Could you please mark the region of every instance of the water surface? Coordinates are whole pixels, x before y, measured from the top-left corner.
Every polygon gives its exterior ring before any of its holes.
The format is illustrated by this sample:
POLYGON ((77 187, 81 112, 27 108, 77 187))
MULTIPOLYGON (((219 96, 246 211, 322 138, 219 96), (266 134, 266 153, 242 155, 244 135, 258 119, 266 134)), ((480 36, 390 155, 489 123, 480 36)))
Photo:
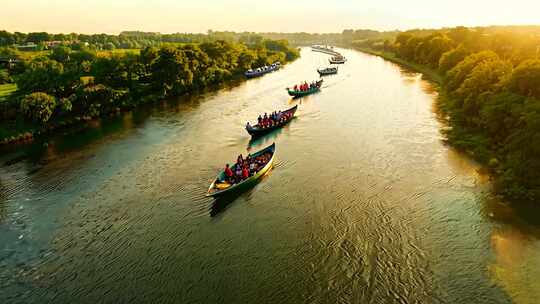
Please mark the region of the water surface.
POLYGON ((536 303, 540 295, 540 224, 536 213, 515 210, 490 194, 489 178, 478 173, 478 166, 443 143, 435 106, 436 90, 421 76, 372 56, 344 49, 348 61, 335 76, 326 77, 322 92, 296 101, 288 98, 284 87, 317 79, 316 68, 326 65, 329 56, 303 49, 301 59, 272 74, 214 92, 183 98, 93 124, 82 133, 61 135, 51 139, 46 147, 39 144, 17 152, 3 152, 0 158, 0 297, 8 303, 116 303, 120 302, 205 303, 536 303), (277 149, 275 168, 253 189, 234 197, 217 201, 203 196, 219 169, 242 152, 255 151, 276 141, 277 149), (255 120, 257 114, 290 107, 298 103, 297 118, 284 128, 253 142, 242 128, 247 120, 255 120))

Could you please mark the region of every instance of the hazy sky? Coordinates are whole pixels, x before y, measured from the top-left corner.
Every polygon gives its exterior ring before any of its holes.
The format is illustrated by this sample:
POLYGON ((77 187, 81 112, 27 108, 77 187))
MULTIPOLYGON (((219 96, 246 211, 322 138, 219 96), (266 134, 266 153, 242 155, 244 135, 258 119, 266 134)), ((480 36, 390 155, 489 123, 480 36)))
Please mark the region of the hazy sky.
POLYGON ((347 28, 368 28, 381 30, 404 29, 421 27, 428 28, 459 25, 540 24, 540 0, 361 0, 273 0, 267 1, 251 0, 73 0, 0 0, 0 29, 27 32, 32 31, 98 33, 118 33, 123 30, 157 31, 162 33, 183 32, 205 32, 209 29, 218 30, 250 31, 313 32, 339 32, 347 28))

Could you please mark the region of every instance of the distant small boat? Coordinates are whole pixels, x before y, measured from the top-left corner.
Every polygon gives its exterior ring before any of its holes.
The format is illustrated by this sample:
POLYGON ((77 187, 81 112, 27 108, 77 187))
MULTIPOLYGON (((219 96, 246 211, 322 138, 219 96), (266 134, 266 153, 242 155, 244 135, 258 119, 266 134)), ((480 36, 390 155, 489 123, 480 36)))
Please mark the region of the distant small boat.
MULTIPOLYGON (((275 142, 273 144, 251 155, 252 158, 255 158, 266 153, 271 154, 270 160, 258 171, 250 177, 238 183, 232 184, 225 182, 225 173, 223 169, 216 178, 211 184, 209 188, 206 196, 210 196, 214 197, 233 192, 239 191, 242 189, 246 189, 248 186, 253 185, 267 172, 270 170, 273 165, 274 158, 275 154, 275 142)), ((236 168, 236 164, 230 168, 234 172, 236 168)))
POLYGON ((263 128, 258 124, 251 126, 251 125, 246 127, 246 131, 253 137, 261 136, 270 132, 274 130, 282 127, 288 123, 293 119, 298 106, 296 104, 295 106, 289 109, 282 112, 282 115, 285 115, 289 117, 282 122, 269 127, 263 128))
POLYGON ((251 69, 245 72, 245 76, 248 78, 252 78, 261 76, 268 73, 275 71, 280 69, 281 65, 280 62, 275 62, 269 66, 265 66, 254 69, 251 69))
POLYGON ((336 50, 335 52, 332 46, 313 45, 311 47, 312 51, 319 52, 331 55, 339 55, 339 54, 336 50))
POLYGON ((317 70, 321 77, 322 76, 334 74, 337 74, 338 70, 338 68, 336 67, 327 67, 329 68, 319 69, 317 70))
POLYGON ((319 91, 322 85, 323 81, 322 79, 318 81, 317 80, 315 87, 309 89, 305 91, 300 90, 296 90, 289 88, 287 88, 288 94, 293 97, 296 98, 305 96, 319 91))
POLYGON ((346 58, 340 55, 339 56, 335 56, 329 59, 329 63, 332 64, 344 64, 347 60, 346 58))

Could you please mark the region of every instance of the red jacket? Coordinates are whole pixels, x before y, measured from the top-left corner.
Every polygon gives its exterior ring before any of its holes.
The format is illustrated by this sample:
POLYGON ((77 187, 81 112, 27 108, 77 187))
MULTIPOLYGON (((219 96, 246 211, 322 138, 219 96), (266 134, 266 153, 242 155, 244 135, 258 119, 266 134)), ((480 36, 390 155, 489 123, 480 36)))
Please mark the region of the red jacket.
POLYGON ((229 168, 231 167, 227 167, 225 170, 225 175, 229 177, 232 177, 233 175, 233 173, 231 169, 229 168))

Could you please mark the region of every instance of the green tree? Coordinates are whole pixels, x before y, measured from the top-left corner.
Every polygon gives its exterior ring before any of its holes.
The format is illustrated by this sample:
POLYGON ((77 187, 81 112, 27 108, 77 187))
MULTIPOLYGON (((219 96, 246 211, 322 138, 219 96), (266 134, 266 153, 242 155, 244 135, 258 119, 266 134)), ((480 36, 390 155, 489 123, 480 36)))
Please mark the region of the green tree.
POLYGON ((0 46, 10 46, 16 43, 16 39, 14 35, 4 30, 0 31, 0 46))
POLYGON ((159 50, 159 56, 152 65, 152 82, 155 88, 157 88, 165 95, 175 95, 184 93, 191 84, 193 80, 193 73, 189 70, 189 66, 183 52, 177 48, 165 47, 159 50))
POLYGON ((257 57, 256 53, 252 50, 244 49, 240 54, 238 58, 238 69, 240 73, 244 72, 252 68, 254 63, 255 63, 257 57))
POLYGON ((439 61, 439 71, 443 73, 444 75, 448 71, 455 67, 455 66, 466 58, 469 54, 467 50, 462 46, 460 46, 456 48, 446 52, 442 55, 439 61))
POLYGON ((211 63, 216 66, 230 71, 235 69, 237 65, 237 61, 240 50, 234 45, 226 41, 219 40, 214 42, 209 42, 201 44, 200 47, 209 57, 211 59, 211 63))
POLYGON ((51 117, 55 109, 56 105, 56 100, 54 97, 42 92, 36 92, 25 96, 21 101, 21 108, 23 112, 28 118, 37 123, 43 124, 47 122, 51 117))
POLYGON ((106 50, 112 50, 116 49, 116 45, 115 44, 111 42, 108 42, 104 44, 103 47, 106 50))
POLYGON ((32 42, 37 44, 41 42, 48 41, 49 41, 51 37, 50 34, 49 34, 45 32, 32 32, 31 34, 30 32, 26 38, 27 43, 28 42, 32 42))
POLYGON ((473 69, 467 76, 467 77, 456 91, 456 95, 463 98, 471 98, 473 99, 477 97, 481 94, 487 92, 495 93, 500 91, 504 87, 505 82, 512 72, 512 66, 510 62, 497 59, 499 60, 492 60, 481 62, 473 68, 473 69))
POLYGON ((433 67, 438 67, 441 56, 446 52, 452 49, 453 43, 445 34, 441 34, 431 36, 427 43, 427 47, 429 50, 424 57, 424 62, 428 64, 433 67))
POLYGON ((123 73, 120 58, 114 56, 110 57, 100 57, 93 61, 91 67, 91 73, 94 77, 94 83, 98 84, 102 84, 106 86, 116 87, 120 87, 124 84, 122 79, 123 73))
POLYGON ((509 82, 509 86, 512 91, 519 94, 526 96, 531 96, 540 99, 540 59, 530 59, 522 62, 513 72, 509 82))
POLYGON ((524 198, 532 201, 537 200, 540 196, 540 101, 536 100, 530 100, 524 104, 522 115, 520 128, 510 136, 507 148, 508 152, 504 166, 503 183, 507 185, 506 190, 513 197, 524 198))
POLYGON ((148 82, 149 79, 152 72, 152 66, 155 61, 158 58, 159 54, 158 56, 159 49, 158 49, 154 47, 147 47, 143 49, 142 49, 140 53, 140 61, 142 65, 142 69, 140 70, 141 74, 139 75, 139 79, 140 79, 144 82, 148 82))
POLYGON ((67 47, 63 46, 59 46, 59 47, 54 48, 50 56, 50 58, 54 60, 63 64, 65 64, 69 61, 71 52, 71 49, 67 47))
POLYGON ((480 103, 487 97, 499 92, 503 89, 504 85, 512 71, 512 67, 511 62, 499 60, 491 60, 489 61, 481 62, 475 67, 456 91, 456 95, 464 100, 464 109, 466 114, 475 119, 480 108, 480 103), (482 94, 484 98, 479 98, 482 94))
POLYGON ((489 51, 482 51, 484 52, 475 53, 466 57, 466 58, 453 68, 447 73, 447 88, 451 91, 453 91, 460 87, 463 82, 477 65, 483 62, 489 61, 498 60, 499 58, 495 52, 489 51))
POLYGON ((480 111, 481 128, 487 131, 495 143, 502 145, 513 131, 519 128, 519 124, 521 120, 522 112, 523 111, 522 107, 525 97, 505 91, 495 95, 485 101, 480 111))
POLYGON ((211 64, 209 56, 196 45, 192 44, 181 47, 181 48, 189 69, 193 75, 193 83, 196 88, 203 88, 207 84, 208 76, 209 76, 207 72, 211 64))
POLYGON ((43 92, 53 95, 57 94, 64 90, 67 84, 64 77, 64 68, 62 64, 54 60, 51 60, 47 58, 37 58, 27 66, 25 72, 20 75, 16 78, 16 82, 20 91, 24 93, 43 92))

